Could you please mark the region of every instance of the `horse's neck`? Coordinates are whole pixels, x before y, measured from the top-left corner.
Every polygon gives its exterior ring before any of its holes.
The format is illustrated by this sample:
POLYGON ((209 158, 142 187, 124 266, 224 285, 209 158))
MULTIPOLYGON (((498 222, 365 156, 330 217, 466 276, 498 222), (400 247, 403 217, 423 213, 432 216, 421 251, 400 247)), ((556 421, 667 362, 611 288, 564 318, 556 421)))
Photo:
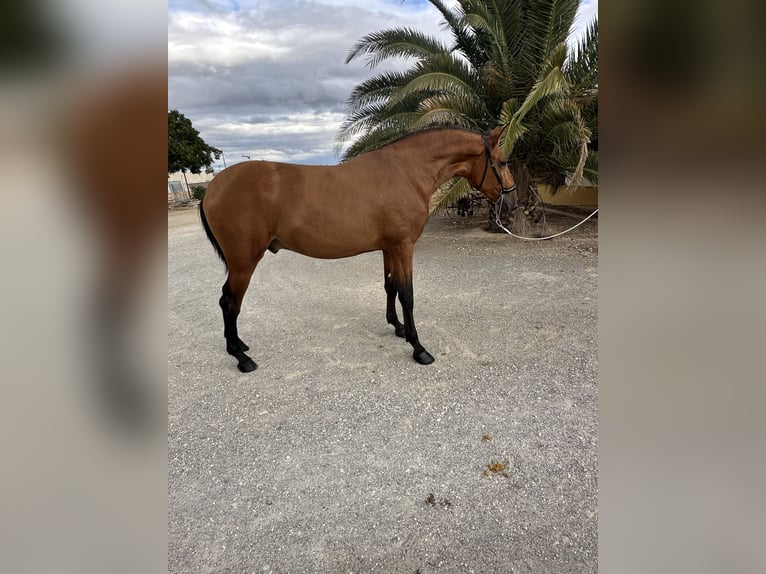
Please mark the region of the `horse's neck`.
POLYGON ((468 177, 474 162, 483 149, 480 137, 476 134, 455 130, 447 130, 412 137, 413 147, 409 150, 404 150, 408 158, 424 175, 428 174, 427 183, 429 195, 433 193, 438 187, 456 175, 468 177))

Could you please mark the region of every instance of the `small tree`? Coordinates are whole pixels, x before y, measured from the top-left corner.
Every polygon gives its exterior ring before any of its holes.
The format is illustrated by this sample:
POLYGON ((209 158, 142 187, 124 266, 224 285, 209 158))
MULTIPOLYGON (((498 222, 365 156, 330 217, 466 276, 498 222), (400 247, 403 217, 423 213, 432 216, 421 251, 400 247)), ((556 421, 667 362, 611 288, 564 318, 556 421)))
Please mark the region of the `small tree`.
MULTIPOLYGON (((170 110, 168 114, 168 173, 180 171, 184 173, 185 180, 187 171, 198 175, 204 167, 207 173, 212 172, 212 164, 214 159, 219 159, 222 151, 207 144, 200 136, 198 131, 193 127, 192 122, 177 110, 170 110)), ((187 191, 189 189, 188 180, 186 182, 187 191)))

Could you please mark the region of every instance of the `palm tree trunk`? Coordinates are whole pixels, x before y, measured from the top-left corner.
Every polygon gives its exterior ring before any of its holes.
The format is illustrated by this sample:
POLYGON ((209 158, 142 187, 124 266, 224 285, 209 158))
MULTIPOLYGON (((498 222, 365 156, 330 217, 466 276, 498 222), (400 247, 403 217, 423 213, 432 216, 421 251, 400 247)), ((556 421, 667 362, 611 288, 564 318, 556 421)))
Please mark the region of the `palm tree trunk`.
POLYGON ((517 184, 517 189, 514 193, 515 195, 515 209, 514 209, 510 228, 512 232, 520 236, 529 237, 531 230, 530 219, 524 214, 526 206, 530 205, 532 199, 533 199, 531 190, 532 178, 527 165, 523 164, 517 164, 513 172, 515 180, 517 184))
POLYGON ((502 233, 503 231, 496 223, 497 218, 496 216, 498 209, 501 209, 500 220, 507 228, 507 217, 509 212, 509 203, 513 203, 510 197, 506 197, 501 205, 489 204, 489 210, 488 225, 486 230, 492 233, 502 233))
POLYGON ((189 199, 192 199, 192 196, 191 191, 189 187, 188 181, 185 170, 183 170, 184 180, 185 180, 186 188, 187 195, 189 199))

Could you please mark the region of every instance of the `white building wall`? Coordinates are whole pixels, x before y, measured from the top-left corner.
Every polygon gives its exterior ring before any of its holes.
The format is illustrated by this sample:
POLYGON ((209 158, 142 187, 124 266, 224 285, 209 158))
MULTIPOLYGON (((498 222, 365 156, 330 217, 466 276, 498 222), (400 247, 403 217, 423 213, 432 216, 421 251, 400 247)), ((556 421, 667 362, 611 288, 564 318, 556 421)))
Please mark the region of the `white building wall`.
POLYGON ((210 174, 203 172, 199 174, 187 173, 185 174, 186 178, 185 180, 183 172, 175 172, 168 175, 168 183, 167 188, 169 201, 176 199, 188 199, 190 190, 187 187, 186 182, 188 181, 189 188, 193 188, 195 184, 208 183, 211 181, 215 174, 210 174), (180 183, 181 191, 178 193, 174 193, 170 182, 176 182, 180 183))

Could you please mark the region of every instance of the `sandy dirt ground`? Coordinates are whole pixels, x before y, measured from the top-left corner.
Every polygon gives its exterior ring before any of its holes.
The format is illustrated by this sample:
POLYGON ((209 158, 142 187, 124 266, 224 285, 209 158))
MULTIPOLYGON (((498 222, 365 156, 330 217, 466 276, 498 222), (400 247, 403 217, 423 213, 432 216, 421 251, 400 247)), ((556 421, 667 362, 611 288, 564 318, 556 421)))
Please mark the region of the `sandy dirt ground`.
MULTIPOLYGON (((482 220, 466 222, 438 216, 430 221, 415 251, 415 318, 422 343, 436 358, 434 365, 420 366, 411 359, 411 348, 386 324, 381 253, 372 253, 341 260, 314 260, 289 252, 267 253, 255 273, 240 316, 240 332, 260 368, 244 375, 225 351, 218 297, 226 275, 192 210, 169 211, 168 226, 168 404, 169 572, 404 572, 508 572, 593 573, 597 571, 597 221, 590 221, 570 234, 551 241, 527 242, 482 231, 482 220)), ((554 217, 548 226, 551 233, 577 222, 567 217, 554 217)))

